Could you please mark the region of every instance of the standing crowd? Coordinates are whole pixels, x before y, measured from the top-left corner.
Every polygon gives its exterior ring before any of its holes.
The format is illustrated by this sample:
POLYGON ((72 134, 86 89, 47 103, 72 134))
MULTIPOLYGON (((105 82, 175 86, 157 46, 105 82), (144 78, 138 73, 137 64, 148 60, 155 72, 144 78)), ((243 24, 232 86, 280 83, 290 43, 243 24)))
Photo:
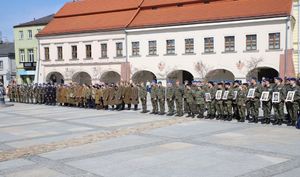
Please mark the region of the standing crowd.
POLYGON ((256 78, 252 78, 248 83, 241 83, 240 81, 228 82, 206 82, 194 81, 190 84, 187 80, 183 85, 178 80, 174 83, 168 82, 166 87, 160 82, 153 81, 150 85, 142 82, 138 84, 126 82, 122 82, 115 84, 103 84, 89 85, 73 83, 69 84, 61 84, 57 85, 49 84, 19 85, 12 84, 7 87, 7 95, 11 102, 15 102, 35 104, 57 105, 64 106, 111 110, 138 110, 138 106, 141 102, 142 109, 141 113, 147 113, 147 101, 149 92, 152 106, 152 114, 183 117, 187 113, 186 117, 212 119, 231 121, 235 119, 243 123, 246 119, 251 123, 258 123, 280 125, 285 123, 289 126, 296 126, 300 108, 300 89, 297 78, 288 78, 284 81, 278 77, 271 80, 264 78, 262 82, 258 83, 256 78), (259 119, 259 110, 261 107, 263 111, 263 117, 259 119), (166 114, 165 103, 168 109, 166 114), (285 114, 285 107, 287 114, 285 114))

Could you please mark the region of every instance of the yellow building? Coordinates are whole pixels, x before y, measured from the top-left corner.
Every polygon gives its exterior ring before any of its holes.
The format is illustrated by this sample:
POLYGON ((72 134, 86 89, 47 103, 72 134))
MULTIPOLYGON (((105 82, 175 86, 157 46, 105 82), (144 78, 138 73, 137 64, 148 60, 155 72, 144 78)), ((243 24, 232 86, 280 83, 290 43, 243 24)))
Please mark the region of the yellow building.
POLYGON ((295 24, 293 33, 294 49, 294 59, 295 71, 298 76, 300 76, 300 71, 299 52, 300 48, 299 39, 299 26, 300 28, 299 19, 300 19, 299 16, 299 2, 300 0, 294 0, 293 13, 293 15, 295 19, 295 24))

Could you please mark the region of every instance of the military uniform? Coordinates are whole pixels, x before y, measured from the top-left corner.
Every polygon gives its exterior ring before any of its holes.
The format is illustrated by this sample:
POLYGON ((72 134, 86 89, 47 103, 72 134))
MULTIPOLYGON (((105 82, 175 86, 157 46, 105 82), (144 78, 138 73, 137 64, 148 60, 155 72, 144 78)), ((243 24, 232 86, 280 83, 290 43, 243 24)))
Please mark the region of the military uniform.
POLYGON ((246 109, 250 109, 249 110, 250 115, 252 118, 250 122, 252 122, 257 123, 258 121, 259 111, 260 103, 261 91, 261 87, 257 84, 253 85, 252 83, 249 87, 249 91, 251 89, 255 89, 254 96, 253 98, 248 98, 249 104, 249 108, 246 109))
POLYGON ((190 86, 187 86, 186 90, 185 91, 185 96, 187 103, 188 106, 187 107, 188 111, 187 109, 188 116, 186 117, 193 117, 194 119, 195 115, 195 103, 194 92, 190 86))
POLYGON ((139 85, 139 96, 142 106, 142 113, 147 113, 147 88, 145 86, 141 85, 140 87, 139 85))
POLYGON ((138 87, 134 85, 131 89, 132 89, 131 98, 131 104, 135 105, 134 106, 134 110, 138 110, 139 99, 138 88, 138 87))
POLYGON ((227 88, 225 88, 223 94, 228 93, 227 96, 227 98, 224 97, 222 98, 223 102, 224 118, 223 116, 224 120, 226 120, 231 121, 232 119, 232 102, 234 95, 233 89, 228 86, 231 84, 227 83, 225 84, 229 87, 227 88))
POLYGON ((168 85, 167 89, 166 90, 166 97, 168 109, 168 116, 170 116, 174 115, 175 110, 174 109, 174 105, 175 91, 174 87, 172 85, 168 85))
POLYGON ((164 86, 159 85, 157 88, 157 95, 159 106, 160 113, 158 114, 163 115, 165 114, 165 92, 166 90, 164 86))
POLYGON ((242 86, 242 89, 237 90, 238 92, 237 91, 237 96, 236 100, 238 112, 239 122, 243 122, 245 121, 246 113, 246 106, 247 94, 248 92, 246 86, 242 86))
POLYGON ((183 116, 183 95, 184 89, 181 87, 183 86, 177 85, 174 88, 175 92, 174 90, 175 97, 176 111, 178 113, 175 115, 180 117, 183 116))
POLYGON ((204 118, 205 106, 205 93, 203 89, 199 86, 198 86, 196 90, 194 92, 196 107, 195 109, 198 110, 198 116, 196 117, 200 118, 204 118))
POLYGON ((268 98, 267 99, 269 100, 265 101, 262 101, 262 105, 264 120, 261 122, 264 123, 269 124, 270 122, 270 118, 271 120, 270 115, 271 117, 272 104, 271 100, 273 91, 270 85, 264 85, 264 88, 263 86, 261 90, 263 94, 263 92, 268 92, 269 94, 268 98))
POLYGON ((157 91, 157 87, 156 85, 152 85, 150 94, 151 98, 152 108, 153 106, 152 114, 158 114, 158 106, 157 91))

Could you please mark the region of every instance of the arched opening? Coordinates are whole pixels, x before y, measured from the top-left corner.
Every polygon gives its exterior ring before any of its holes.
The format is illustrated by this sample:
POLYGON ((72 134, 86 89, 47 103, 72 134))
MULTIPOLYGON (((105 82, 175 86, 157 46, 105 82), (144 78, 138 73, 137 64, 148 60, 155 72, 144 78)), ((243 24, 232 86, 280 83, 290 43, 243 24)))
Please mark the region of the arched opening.
POLYGON ((90 75, 88 73, 84 72, 79 72, 75 74, 74 75, 72 79, 72 81, 78 83, 78 84, 82 84, 91 85, 92 84, 92 80, 90 75))
POLYGON ((246 77, 248 81, 249 80, 253 77, 255 77, 259 80, 257 81, 262 81, 263 77, 264 78, 274 79, 274 77, 278 77, 279 76, 279 72, 273 68, 269 67, 258 67, 260 68, 256 68, 252 70, 248 73, 246 77))
POLYGON ((64 78, 62 74, 58 72, 52 72, 48 74, 46 78, 46 82, 48 83, 55 84, 63 84, 64 82, 64 78))
POLYGON ((116 83, 120 82, 121 77, 120 74, 114 71, 110 71, 103 73, 101 76, 100 81, 106 83, 116 83))
POLYGON ((154 73, 150 72, 151 71, 141 70, 143 71, 139 71, 133 74, 132 79, 133 82, 135 83, 139 83, 143 82, 146 83, 147 81, 151 82, 152 80, 156 80, 157 78, 154 73))
POLYGON ((184 81, 189 81, 190 83, 194 80, 194 76, 189 72, 184 70, 176 70, 172 72, 167 75, 167 80, 175 82, 177 80, 178 80, 182 83, 184 83, 184 81))
POLYGON ((213 70, 207 73, 205 78, 206 78, 207 81, 234 81, 235 79, 235 77, 233 73, 232 72, 225 69, 215 69, 217 70, 213 70))

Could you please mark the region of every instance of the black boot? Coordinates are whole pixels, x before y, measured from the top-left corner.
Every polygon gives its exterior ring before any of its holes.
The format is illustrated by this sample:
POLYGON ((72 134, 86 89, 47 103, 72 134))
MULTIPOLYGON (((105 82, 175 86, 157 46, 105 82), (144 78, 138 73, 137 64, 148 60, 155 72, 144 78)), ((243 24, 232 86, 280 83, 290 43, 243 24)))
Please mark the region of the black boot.
POLYGON ((278 124, 278 119, 274 120, 276 121, 272 121, 274 122, 271 124, 276 125, 278 124))
POLYGON ((231 115, 230 114, 227 118, 228 121, 232 121, 232 119, 233 119, 231 115))
POLYGON ((280 126, 281 124, 282 126, 282 119, 279 119, 277 124, 280 126))

